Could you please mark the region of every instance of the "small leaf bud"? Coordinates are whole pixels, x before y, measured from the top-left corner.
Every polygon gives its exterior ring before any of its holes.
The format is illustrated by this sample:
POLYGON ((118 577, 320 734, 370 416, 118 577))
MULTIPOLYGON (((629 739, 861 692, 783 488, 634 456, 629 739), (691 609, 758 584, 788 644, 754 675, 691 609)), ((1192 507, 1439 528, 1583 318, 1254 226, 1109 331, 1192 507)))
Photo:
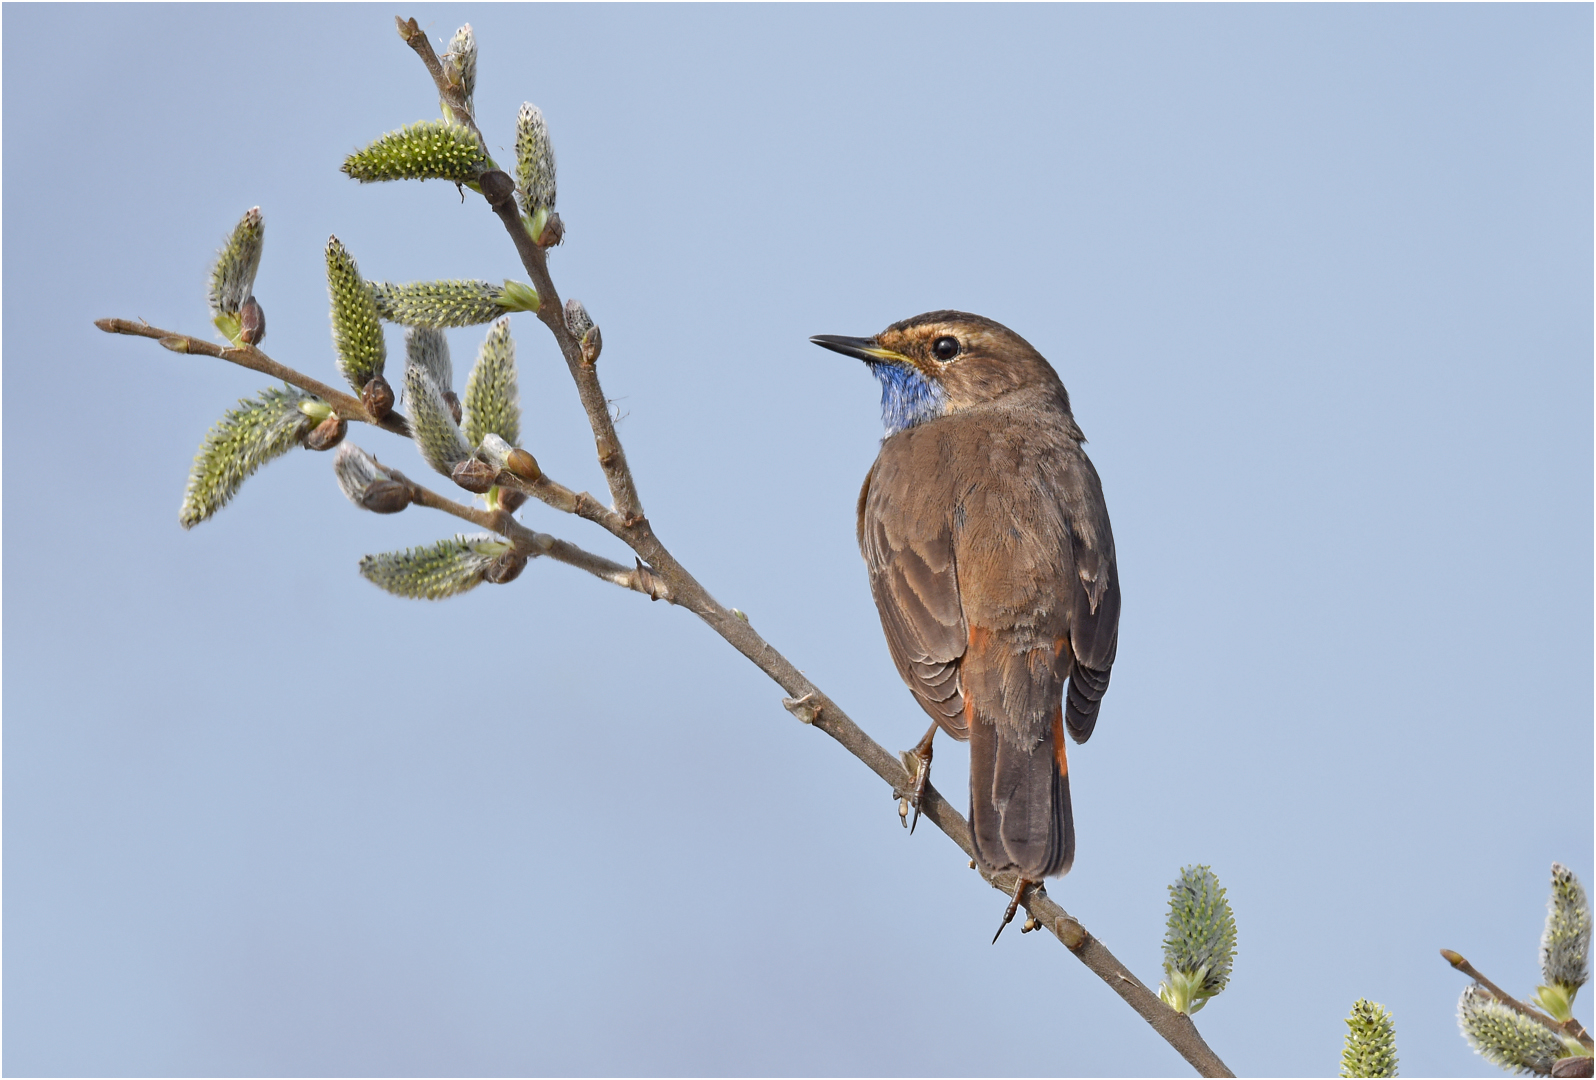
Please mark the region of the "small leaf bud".
POLYGON ((573 298, 567 301, 564 312, 566 327, 580 345, 584 362, 590 364, 594 363, 600 354, 602 346, 601 336, 592 319, 581 302, 573 298))
POLYGON ((565 232, 562 219, 558 213, 550 211, 535 240, 539 246, 545 249, 557 246, 563 242, 565 232))
POLYGON ((488 568, 483 575, 487 582, 495 584, 506 584, 516 579, 524 569, 528 561, 528 556, 513 550, 500 555, 488 568))
POLYGON ((179 335, 169 335, 158 339, 160 345, 172 351, 180 353, 186 353, 189 351, 187 338, 179 335))
POLYGON ((502 286, 499 304, 505 311, 519 311, 536 312, 540 309, 541 298, 533 287, 527 284, 507 279, 502 286))
POLYGON ((357 506, 378 513, 386 514, 398 512, 406 508, 411 502, 411 490, 408 485, 393 478, 392 474, 375 459, 353 443, 345 442, 339 448, 334 461, 335 475, 342 491, 357 506))
POLYGON ((515 183, 503 170, 492 169, 485 172, 479 177, 478 182, 484 196, 493 208, 498 209, 512 202, 515 191, 515 183))
POLYGON ((390 514, 400 512, 409 506, 412 501, 411 489, 404 484, 391 480, 380 480, 374 482, 358 502, 363 508, 379 514, 390 514))
POLYGON ((240 329, 237 340, 247 345, 258 345, 266 334, 266 322, 263 309, 253 294, 250 294, 239 314, 240 329))
POLYGON ((380 423, 391 412, 394 402, 394 394, 392 388, 380 374, 371 378, 361 390, 362 403, 374 420, 380 423))
MULTIPOLYGON (((451 84, 458 84, 464 97, 467 111, 474 116, 474 95, 477 65, 477 47, 472 29, 469 22, 457 30, 444 57, 446 63, 454 69, 454 77, 450 79, 451 84)), ((445 106, 445 115, 452 119, 452 113, 445 106)))
POLYGON ((501 509, 508 513, 513 513, 526 503, 529 497, 524 493, 517 490, 501 487, 498 491, 497 499, 501 509))
POLYGON ((343 440, 347 432, 347 421, 341 417, 331 416, 318 424, 307 433, 304 439, 304 444, 307 449, 318 451, 326 451, 334 448, 343 440))
POLYGON ((325 420, 332 415, 332 407, 318 398, 308 397, 299 402, 298 408, 307 416, 318 422, 325 420))
POLYGON ((451 477, 457 485, 475 494, 485 494, 492 486, 498 470, 485 462, 473 457, 461 461, 454 467, 451 477))
POLYGON ((505 468, 514 475, 530 483, 536 483, 543 475, 538 464, 532 455, 523 449, 518 448, 511 451, 506 457, 505 468))

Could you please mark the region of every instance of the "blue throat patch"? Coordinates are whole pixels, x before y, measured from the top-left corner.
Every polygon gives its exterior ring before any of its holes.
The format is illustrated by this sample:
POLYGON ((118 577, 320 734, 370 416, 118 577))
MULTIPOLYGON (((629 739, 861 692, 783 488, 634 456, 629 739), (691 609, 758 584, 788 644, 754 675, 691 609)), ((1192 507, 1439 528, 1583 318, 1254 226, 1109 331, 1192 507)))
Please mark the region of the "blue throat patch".
POLYGON ((944 414, 946 401, 945 392, 939 384, 935 383, 916 370, 892 362, 883 361, 869 363, 870 370, 882 384, 882 416, 886 438, 924 421, 944 414))

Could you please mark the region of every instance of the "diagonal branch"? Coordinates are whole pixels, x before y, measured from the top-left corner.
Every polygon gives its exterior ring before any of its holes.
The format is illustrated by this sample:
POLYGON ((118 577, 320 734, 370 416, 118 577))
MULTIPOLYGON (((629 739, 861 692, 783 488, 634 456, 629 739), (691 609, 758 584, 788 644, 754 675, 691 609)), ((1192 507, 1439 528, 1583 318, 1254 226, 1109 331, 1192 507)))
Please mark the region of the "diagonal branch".
POLYGON ((391 467, 388 475, 409 487, 413 503, 447 513, 505 537, 521 552, 531 557, 542 556, 583 570, 620 587, 648 595, 652 599, 670 599, 662 584, 651 581, 651 576, 641 568, 629 568, 555 537, 529 529, 514 519, 511 513, 503 509, 485 510, 454 501, 412 481, 391 467))
POLYGON ((512 239, 541 302, 537 314, 553 335, 566 362, 593 431, 597 456, 606 478, 616 512, 629 524, 643 521, 644 513, 632 475, 610 414, 608 402, 599 383, 595 364, 584 361, 580 344, 565 323, 562 305, 547 268, 546 251, 533 241, 516 208, 508 175, 500 173, 503 181, 495 185, 489 172, 483 178, 485 196, 512 239), (488 197, 488 191, 503 197, 488 197))
POLYGON ((1573 1038, 1588 1050, 1596 1049, 1596 1043, 1581 1024, 1573 1018, 1561 1023, 1508 994, 1481 973, 1462 955, 1450 949, 1440 949, 1441 955, 1452 966, 1472 979, 1500 1002, 1516 1012, 1542 1025, 1561 1037, 1573 1038))
MULTIPOLYGON (((901 795, 911 790, 913 781, 899 761, 872 739, 830 699, 744 621, 718 602, 668 551, 647 521, 593 363, 584 362, 579 342, 566 326, 557 291, 547 269, 546 251, 533 241, 516 208, 511 178, 496 169, 481 176, 481 192, 506 229, 541 300, 537 316, 552 332, 575 382, 614 503, 613 511, 599 513, 573 505, 567 510, 593 520, 629 545, 647 565, 637 568, 668 587, 672 601, 691 610, 788 693, 783 704, 801 720, 828 733, 901 795)), ((1028 890, 1027 910, 1133 1008, 1203 1076, 1233 1076, 1202 1038, 1190 1018, 1165 1004, 1038 886, 1028 890)), ((922 814, 973 858, 974 850, 966 820, 929 784, 921 801, 922 814)), ((1010 874, 986 878, 993 886, 1011 894, 1017 880, 1010 874)), ((558 508, 566 509, 536 486, 509 483, 558 508)), ((439 66, 427 65, 442 94, 448 90, 439 66)), ((405 38, 425 61, 432 47, 421 48, 408 33, 405 38)), ((499 482, 509 481, 512 474, 501 472, 499 482)))

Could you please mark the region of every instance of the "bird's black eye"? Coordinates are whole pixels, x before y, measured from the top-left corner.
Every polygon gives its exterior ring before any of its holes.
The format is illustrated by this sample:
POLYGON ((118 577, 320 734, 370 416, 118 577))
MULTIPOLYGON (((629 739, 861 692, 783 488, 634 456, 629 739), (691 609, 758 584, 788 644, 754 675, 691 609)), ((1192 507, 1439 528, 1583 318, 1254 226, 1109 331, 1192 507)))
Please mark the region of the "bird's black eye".
POLYGON ((932 351, 936 358, 945 362, 951 360, 960 353, 960 343, 954 336, 942 336, 935 340, 932 347, 932 351))

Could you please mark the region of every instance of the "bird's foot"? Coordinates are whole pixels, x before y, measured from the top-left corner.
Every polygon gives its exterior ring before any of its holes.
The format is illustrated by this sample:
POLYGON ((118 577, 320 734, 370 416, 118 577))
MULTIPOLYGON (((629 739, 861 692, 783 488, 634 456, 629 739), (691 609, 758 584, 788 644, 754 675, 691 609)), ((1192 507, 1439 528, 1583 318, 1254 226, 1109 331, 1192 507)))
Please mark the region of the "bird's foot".
POLYGON ((934 723, 924 737, 913 749, 903 752, 902 759, 905 768, 915 777, 911 793, 900 798, 899 812, 900 822, 908 827, 912 836, 921 814, 921 804, 929 778, 933 751, 933 740, 938 728, 934 723), (914 813, 912 822, 908 821, 908 811, 912 806, 914 813))
MULTIPOLYGON (((1003 931, 1012 920, 1020 906, 1025 891, 1029 886, 1040 885, 1039 881, 1020 877, 1017 881, 1015 891, 1007 906, 1001 923, 992 940, 994 944, 1003 931)), ((1028 918, 1026 927, 1022 928, 1022 933, 1036 927, 1030 925, 1032 920, 1028 918)))

